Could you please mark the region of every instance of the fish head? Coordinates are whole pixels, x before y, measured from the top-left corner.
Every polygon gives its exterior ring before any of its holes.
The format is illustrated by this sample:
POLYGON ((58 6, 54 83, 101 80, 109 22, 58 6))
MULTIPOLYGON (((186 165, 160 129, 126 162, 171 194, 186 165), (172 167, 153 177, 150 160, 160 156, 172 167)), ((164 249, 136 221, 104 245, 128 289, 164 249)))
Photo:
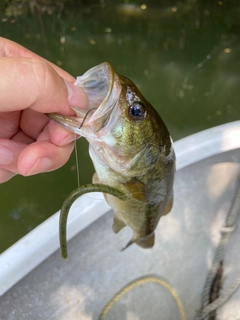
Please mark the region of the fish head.
POLYGON ((101 132, 104 136, 105 147, 112 151, 110 157, 110 152, 107 152, 108 162, 112 161, 111 167, 113 167, 117 159, 120 166, 118 171, 133 176, 144 175, 149 169, 155 165, 162 153, 167 156, 173 151, 169 133, 165 125, 156 111, 151 104, 147 101, 133 82, 127 78, 117 74, 115 79, 121 84, 121 92, 117 102, 101 132))
POLYGON ((99 161, 107 165, 116 172, 130 176, 143 175, 152 165, 153 167, 163 152, 166 157, 172 152, 170 137, 167 129, 165 125, 158 114, 152 106, 144 97, 132 81, 114 72, 113 68, 110 64, 105 62, 89 70, 83 75, 76 78, 75 85, 83 89, 88 96, 89 100, 88 113, 86 117, 86 112, 72 107, 76 113, 77 117, 67 117, 60 115, 54 116, 53 119, 59 122, 72 131, 84 137, 89 141, 91 148, 91 155, 94 165, 99 161))

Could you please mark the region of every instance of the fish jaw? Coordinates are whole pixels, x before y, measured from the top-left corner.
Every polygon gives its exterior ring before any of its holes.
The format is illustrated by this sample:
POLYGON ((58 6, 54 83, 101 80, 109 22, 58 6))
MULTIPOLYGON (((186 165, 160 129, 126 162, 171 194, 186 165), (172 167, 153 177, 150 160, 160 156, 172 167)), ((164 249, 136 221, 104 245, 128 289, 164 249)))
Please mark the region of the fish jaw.
POLYGON ((71 106, 71 107, 75 112, 77 116, 66 116, 56 113, 47 114, 50 118, 57 122, 69 130, 88 139, 94 139, 93 134, 99 132, 105 124, 117 102, 121 91, 121 83, 110 64, 106 62, 92 68, 82 75, 76 78, 75 85, 85 91, 88 97, 89 102, 88 109, 84 110, 71 106))
MULTIPOLYGON (((78 77, 74 84, 81 88, 85 91, 88 96, 90 102, 89 109, 96 108, 96 110, 89 119, 83 129, 88 127, 89 128, 86 132, 91 129, 92 132, 97 132, 102 129, 117 103, 122 89, 120 80, 109 63, 105 62, 86 72, 82 77, 78 77), (86 78, 87 83, 91 78, 95 78, 95 85, 98 89, 96 93, 94 88, 86 89, 82 84, 82 80, 86 78), (100 103, 96 104, 95 101, 95 95, 98 96, 100 91, 101 93, 100 98, 100 103)), ((83 132, 83 136, 87 137, 83 132)))
POLYGON ((65 116, 61 114, 55 113, 48 113, 47 116, 51 119, 60 124, 67 129, 79 135, 81 134, 80 130, 82 121, 83 121, 83 118, 81 119, 77 117, 72 116, 72 117, 65 116))

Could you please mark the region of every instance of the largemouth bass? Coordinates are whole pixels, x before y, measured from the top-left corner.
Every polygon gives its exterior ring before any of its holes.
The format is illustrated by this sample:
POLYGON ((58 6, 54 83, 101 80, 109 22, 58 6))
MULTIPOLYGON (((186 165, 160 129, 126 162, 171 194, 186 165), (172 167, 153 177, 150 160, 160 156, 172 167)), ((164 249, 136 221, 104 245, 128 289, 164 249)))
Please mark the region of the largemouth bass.
POLYGON ((94 191, 102 191, 108 204, 112 207, 114 212, 113 231, 117 233, 127 225, 133 230, 133 236, 125 248, 134 243, 143 248, 151 248, 154 244, 154 232, 161 216, 166 214, 171 210, 173 202, 173 185, 175 169, 175 155, 171 138, 167 129, 161 118, 152 106, 143 96, 132 81, 114 72, 113 68, 107 63, 102 63, 86 72, 83 76, 78 77, 75 82, 76 86, 80 87, 87 93, 89 100, 89 112, 78 110, 73 107, 76 113, 76 117, 68 117, 58 114, 49 114, 50 117, 68 129, 86 138, 90 145, 89 152, 96 171, 93 177, 93 185, 82 186, 72 192, 63 204, 60 217, 60 238, 62 255, 67 258, 66 237, 66 229, 67 215, 74 200, 81 194, 94 191))

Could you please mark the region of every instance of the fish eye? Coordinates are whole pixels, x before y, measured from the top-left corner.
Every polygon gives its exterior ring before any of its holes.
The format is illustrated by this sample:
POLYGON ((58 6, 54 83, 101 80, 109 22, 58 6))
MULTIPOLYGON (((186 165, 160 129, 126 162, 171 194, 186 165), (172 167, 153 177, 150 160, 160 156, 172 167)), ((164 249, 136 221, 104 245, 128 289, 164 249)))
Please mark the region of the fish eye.
POLYGON ((136 101, 132 103, 129 108, 129 113, 130 119, 135 120, 142 120, 146 115, 146 109, 145 105, 141 102, 140 101, 136 101))

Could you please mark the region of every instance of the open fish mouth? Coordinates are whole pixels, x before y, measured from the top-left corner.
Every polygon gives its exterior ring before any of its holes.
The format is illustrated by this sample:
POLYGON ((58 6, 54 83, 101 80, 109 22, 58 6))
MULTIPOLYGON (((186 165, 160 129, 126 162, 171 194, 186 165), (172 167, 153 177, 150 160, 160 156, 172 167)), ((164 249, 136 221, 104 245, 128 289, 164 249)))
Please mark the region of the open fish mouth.
POLYGON ((121 83, 110 64, 105 62, 90 69, 81 76, 77 77, 74 85, 84 90, 88 97, 89 103, 88 108, 84 110, 71 106, 71 107, 75 112, 77 116, 66 116, 56 113, 52 113, 46 114, 52 119, 59 123, 69 130, 84 136, 82 128, 83 123, 89 127, 92 132, 98 132, 105 124, 118 100, 121 90, 121 83))

